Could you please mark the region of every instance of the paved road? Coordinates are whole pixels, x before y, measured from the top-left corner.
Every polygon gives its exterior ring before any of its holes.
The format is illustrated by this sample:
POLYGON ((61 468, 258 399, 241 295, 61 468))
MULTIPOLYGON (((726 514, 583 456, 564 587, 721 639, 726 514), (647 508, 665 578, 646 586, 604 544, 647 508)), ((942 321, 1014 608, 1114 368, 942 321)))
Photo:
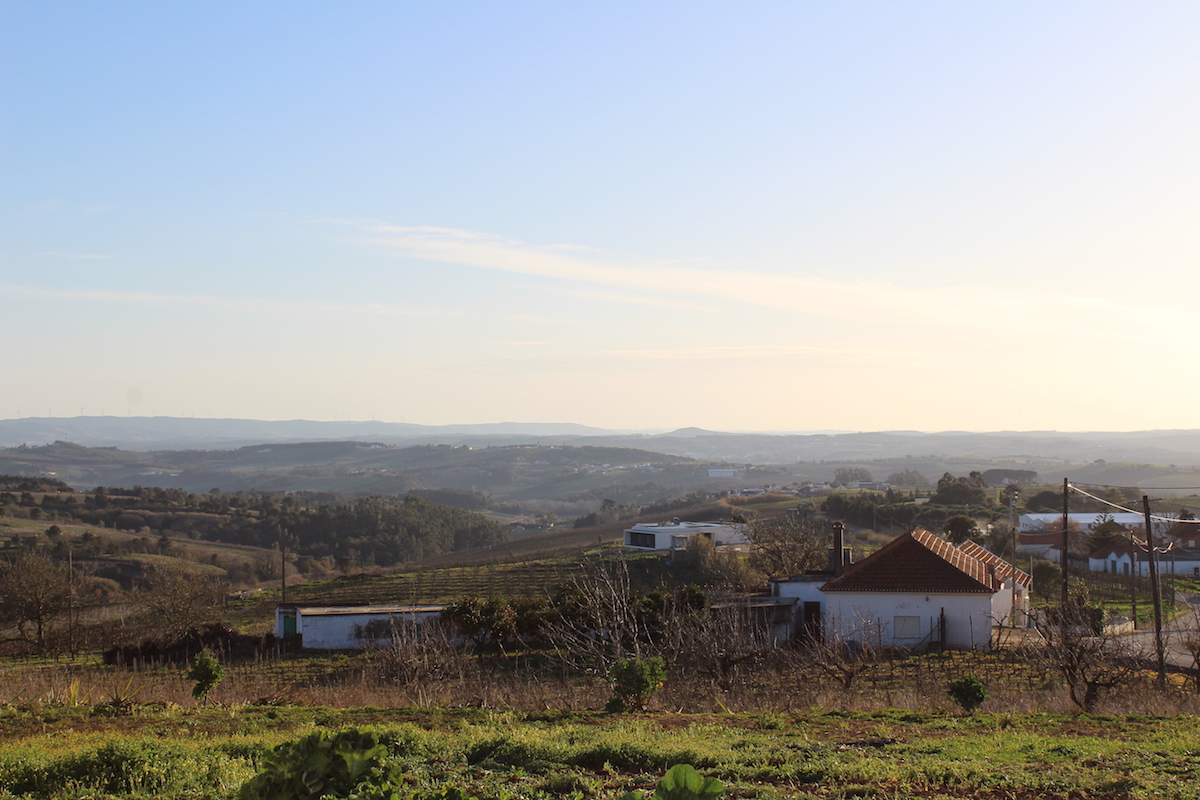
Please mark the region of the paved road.
MULTIPOLYGON (((1165 654, 1167 663, 1177 667, 1190 668, 1194 667, 1194 657, 1187 647, 1187 642, 1200 640, 1200 594, 1183 598, 1189 608, 1188 612, 1177 617, 1164 625, 1165 654)), ((1154 634, 1152 626, 1150 630, 1140 629, 1135 633, 1129 635, 1130 642, 1150 660, 1155 660, 1155 649, 1154 634)))

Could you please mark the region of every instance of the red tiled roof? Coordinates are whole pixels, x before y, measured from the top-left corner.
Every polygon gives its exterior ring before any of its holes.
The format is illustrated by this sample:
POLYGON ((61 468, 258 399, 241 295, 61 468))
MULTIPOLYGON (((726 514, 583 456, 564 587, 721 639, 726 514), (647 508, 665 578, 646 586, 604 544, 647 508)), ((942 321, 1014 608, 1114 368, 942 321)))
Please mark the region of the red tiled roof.
POLYGON ((988 564, 956 547, 932 533, 920 528, 914 528, 886 545, 862 561, 849 567, 843 575, 828 582, 821 587, 821 591, 925 593, 993 593, 1000 589, 1001 582, 988 568, 988 564))
MULTIPOLYGON (((1090 559, 1104 559, 1113 554, 1123 555, 1127 555, 1132 552, 1132 548, 1128 542, 1114 542, 1088 555, 1090 559)), ((1144 548, 1139 548, 1142 552, 1146 552, 1144 548)))
POLYGON ((1017 584, 1028 589, 1032 584, 1032 579, 1030 575, 1010 564, 1000 557, 973 541, 967 541, 957 547, 961 552, 982 562, 987 567, 992 567, 997 578, 1003 581, 1014 575, 1017 584))

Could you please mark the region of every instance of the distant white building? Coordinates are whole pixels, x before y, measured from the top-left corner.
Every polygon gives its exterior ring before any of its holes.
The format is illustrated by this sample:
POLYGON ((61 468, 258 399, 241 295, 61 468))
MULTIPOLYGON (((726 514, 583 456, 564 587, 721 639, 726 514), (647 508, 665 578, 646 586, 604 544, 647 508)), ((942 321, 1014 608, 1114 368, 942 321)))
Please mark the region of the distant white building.
MULTIPOLYGON (((1126 542, 1116 542, 1089 555, 1089 569, 1094 572, 1099 572, 1117 575, 1128 575, 1132 572, 1140 577, 1148 577, 1150 573, 1148 552, 1142 547, 1135 549, 1126 542)), ((1156 552, 1157 571, 1161 575, 1200 578, 1200 550, 1170 547, 1166 552, 1156 552)))
POLYGON ((353 606, 319 607, 279 606, 276 610, 275 635, 281 639, 299 638, 304 649, 330 650, 358 649, 390 640, 394 626, 401 624, 422 623, 439 618, 444 606, 436 605, 410 606, 353 606))
MULTIPOLYGON (((1110 514, 1090 513, 1071 513, 1067 515, 1069 527, 1087 532, 1110 516, 1113 522, 1128 530, 1143 530, 1145 526, 1144 515, 1139 513, 1120 512, 1110 514)), ((1063 514, 1059 513, 1027 513, 1018 517, 1018 531, 1025 532, 1061 531, 1063 514)), ((1156 535, 1173 525, 1177 514, 1161 514, 1155 513, 1155 517, 1168 517, 1171 521, 1152 520, 1156 535)))
POLYGON ((708 468, 708 478, 731 478, 736 476, 737 469, 731 467, 720 467, 716 468, 708 468))
POLYGON ((695 536, 702 536, 717 546, 749 543, 744 525, 737 523, 713 522, 694 522, 674 520, 655 523, 638 524, 624 531, 625 545, 629 549, 646 551, 680 549, 687 546, 688 540, 695 536))

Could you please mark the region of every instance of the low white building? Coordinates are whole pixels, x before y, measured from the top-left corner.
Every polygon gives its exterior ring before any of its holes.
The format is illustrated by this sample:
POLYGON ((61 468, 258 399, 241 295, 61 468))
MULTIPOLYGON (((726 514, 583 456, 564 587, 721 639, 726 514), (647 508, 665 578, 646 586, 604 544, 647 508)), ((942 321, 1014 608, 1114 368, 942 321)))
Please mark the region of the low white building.
POLYGON ((993 626, 1011 622, 1015 613, 1027 610, 1031 577, 972 542, 958 548, 929 531, 918 528, 908 531, 862 561, 844 568, 841 576, 809 575, 772 581, 775 597, 796 597, 796 629, 802 635, 824 635, 848 642, 868 640, 878 646, 918 649, 933 647, 989 649, 993 626))
MULTIPOLYGON (((1148 555, 1143 546, 1135 551, 1128 542, 1118 542, 1092 553, 1089 557, 1088 566, 1091 571, 1119 575, 1128 575, 1132 573, 1142 577, 1148 577, 1150 573, 1148 555)), ((1171 547, 1165 551, 1156 553, 1157 570, 1160 575, 1167 577, 1172 576, 1200 578, 1200 550, 1171 547)))
POLYGON ((739 523, 713 522, 694 522, 675 520, 655 523, 638 524, 624 531, 624 544, 628 549, 650 551, 679 549, 685 547, 690 539, 695 536, 702 536, 718 546, 750 543, 743 525, 739 523))
MULTIPOLYGON (((1069 528, 1088 533, 1096 526, 1109 519, 1127 530, 1144 530, 1145 524, 1144 515, 1140 513, 1122 512, 1110 513, 1089 513, 1069 513, 1067 516, 1069 528)), ((1027 513, 1018 517, 1018 530, 1022 532, 1042 532, 1061 531, 1063 514, 1059 513, 1027 513)), ((1154 516, 1163 519, 1152 519, 1155 535, 1160 535, 1176 523, 1177 513, 1160 514, 1156 512, 1154 516)))
POLYGON ((396 626, 415 623, 420 624, 439 618, 444 606, 436 605, 410 606, 344 606, 322 607, 280 606, 276 610, 275 635, 281 639, 299 638, 304 649, 330 650, 361 649, 369 645, 389 641, 396 626))

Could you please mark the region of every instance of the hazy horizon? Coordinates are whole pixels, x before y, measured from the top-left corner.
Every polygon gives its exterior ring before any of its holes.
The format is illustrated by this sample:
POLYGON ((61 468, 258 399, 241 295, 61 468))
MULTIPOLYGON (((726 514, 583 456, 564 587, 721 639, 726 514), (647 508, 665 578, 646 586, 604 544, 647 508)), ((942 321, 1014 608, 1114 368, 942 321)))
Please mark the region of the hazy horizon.
POLYGON ((1196 428, 1195 373, 1182 347, 1200 340, 1196 187, 1200 182, 1200 5, 1177 0, 1147 5, 1082 3, 926 4, 659 3, 349 4, 0 3, 0 231, 0 342, 6 353, 0 417, 131 416, 465 424, 507 419, 640 431, 694 427, 727 432, 878 431, 1140 431, 1196 428))
POLYGON ((829 435, 886 433, 899 434, 909 433, 930 435, 948 433, 977 434, 1033 434, 1050 433, 1073 434, 1098 433, 1145 433, 1179 431, 1200 431, 1200 425, 1189 428, 1156 428, 1129 430, 1002 429, 975 430, 959 429, 922 430, 909 428, 869 429, 717 429, 691 425, 676 425, 668 427, 639 429, 611 428, 585 423, 544 422, 529 420, 489 420, 474 422, 456 422, 433 424, 395 420, 282 418, 206 417, 161 415, 153 416, 86 415, 46 417, 30 415, 16 418, 0 418, 0 423, 32 421, 63 422, 106 419, 134 422, 140 420, 166 420, 224 422, 339 424, 354 425, 407 425, 432 428, 501 427, 505 426, 576 427, 608 433, 658 435, 688 430, 701 430, 714 433, 780 435, 829 435))

